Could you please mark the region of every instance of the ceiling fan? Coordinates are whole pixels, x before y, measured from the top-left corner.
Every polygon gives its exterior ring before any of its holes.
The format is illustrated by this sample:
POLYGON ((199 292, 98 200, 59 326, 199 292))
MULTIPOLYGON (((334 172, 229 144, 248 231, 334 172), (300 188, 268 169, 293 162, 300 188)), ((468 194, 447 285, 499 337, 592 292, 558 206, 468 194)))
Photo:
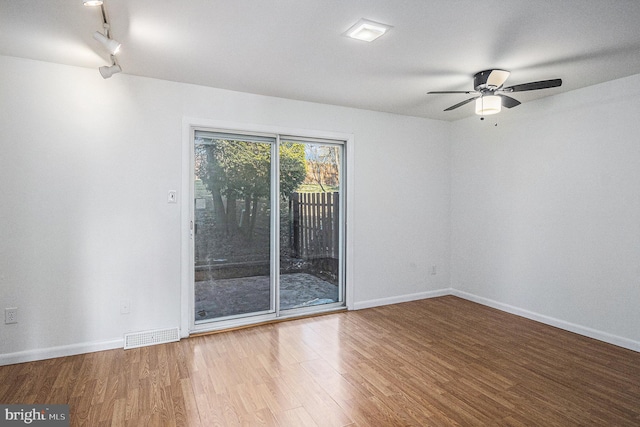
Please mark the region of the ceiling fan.
POLYGON ((482 71, 474 75, 474 86, 475 90, 469 91, 432 91, 427 94, 473 94, 474 96, 464 101, 458 103, 444 110, 445 111, 451 111, 475 100, 476 104, 475 112, 479 115, 486 115, 495 114, 501 111, 501 107, 512 108, 522 104, 517 100, 507 95, 514 92, 530 91, 558 87, 562 85, 562 79, 555 79, 539 81, 515 85, 507 87, 502 87, 511 73, 508 71, 496 69, 482 71))

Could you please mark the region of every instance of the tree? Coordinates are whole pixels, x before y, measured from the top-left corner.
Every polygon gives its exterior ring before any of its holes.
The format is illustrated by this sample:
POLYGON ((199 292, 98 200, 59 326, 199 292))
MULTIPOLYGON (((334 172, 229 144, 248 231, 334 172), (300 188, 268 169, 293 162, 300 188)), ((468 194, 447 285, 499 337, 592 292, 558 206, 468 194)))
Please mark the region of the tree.
POLYGON ((309 173, 309 179, 319 185, 322 192, 327 191, 324 186, 335 186, 339 185, 339 181, 340 159, 338 147, 329 145, 316 145, 314 144, 307 147, 307 153, 309 173))
POLYGON ((288 198, 300 185, 305 179, 307 172, 307 163, 305 155, 305 144, 289 142, 284 141, 280 147, 280 190, 281 194, 284 198, 288 198))
MULTIPOLYGON (((196 174, 203 182, 212 195, 216 220, 228 234, 234 234, 241 230, 250 239, 253 235, 261 204, 269 206, 270 189, 271 145, 266 143, 232 140, 215 139, 214 143, 196 144, 196 174), (237 201, 244 201, 244 215, 239 223, 237 216, 237 201), (226 197, 226 207, 223 201, 226 197)), ((298 187, 306 175, 306 165, 304 145, 286 142, 280 145, 281 190, 284 195, 288 195, 298 187)))

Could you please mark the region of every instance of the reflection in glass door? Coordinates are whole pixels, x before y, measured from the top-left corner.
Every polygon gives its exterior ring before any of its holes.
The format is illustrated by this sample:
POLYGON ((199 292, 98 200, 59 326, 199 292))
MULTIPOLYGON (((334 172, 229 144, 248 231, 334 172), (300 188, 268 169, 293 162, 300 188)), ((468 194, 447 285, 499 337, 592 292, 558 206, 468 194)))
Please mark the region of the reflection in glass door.
POLYGON ((271 272, 271 159, 275 138, 239 135, 221 134, 212 132, 196 131, 194 137, 194 236, 195 322, 217 320, 271 312, 275 310, 271 272))

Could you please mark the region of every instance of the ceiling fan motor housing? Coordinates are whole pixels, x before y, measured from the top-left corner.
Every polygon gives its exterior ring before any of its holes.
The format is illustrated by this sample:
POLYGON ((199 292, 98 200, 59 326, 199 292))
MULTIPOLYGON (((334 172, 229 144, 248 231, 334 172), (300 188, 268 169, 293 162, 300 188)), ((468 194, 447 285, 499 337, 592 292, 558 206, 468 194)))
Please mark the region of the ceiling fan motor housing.
POLYGON ((501 87, 508 76, 510 72, 503 70, 487 70, 476 73, 474 77, 474 87, 476 91, 481 92, 491 92, 501 87), (492 78, 492 73, 494 74, 492 78))

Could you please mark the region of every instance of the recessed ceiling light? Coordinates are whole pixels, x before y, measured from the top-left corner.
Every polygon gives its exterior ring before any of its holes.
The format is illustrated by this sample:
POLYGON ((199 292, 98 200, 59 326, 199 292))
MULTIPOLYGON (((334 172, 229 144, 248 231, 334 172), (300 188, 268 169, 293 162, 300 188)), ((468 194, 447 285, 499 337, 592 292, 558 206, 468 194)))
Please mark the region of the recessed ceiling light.
POLYGON ((364 19, 361 19, 344 33, 348 37, 360 40, 370 42, 378 38, 386 33, 392 27, 388 25, 364 19))
POLYGON ((103 4, 103 1, 101 0, 83 0, 83 4, 86 6, 99 6, 103 4))

